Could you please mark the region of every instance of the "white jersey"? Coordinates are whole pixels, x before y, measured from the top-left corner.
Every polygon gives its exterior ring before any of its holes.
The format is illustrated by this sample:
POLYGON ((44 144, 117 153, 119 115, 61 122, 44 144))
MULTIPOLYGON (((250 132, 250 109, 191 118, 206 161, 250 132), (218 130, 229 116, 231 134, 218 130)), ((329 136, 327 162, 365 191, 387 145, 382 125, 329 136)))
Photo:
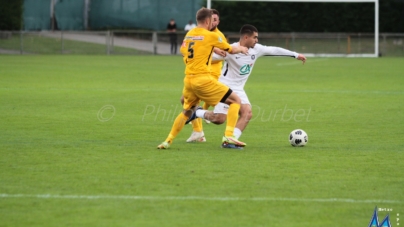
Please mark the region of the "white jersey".
MULTIPOLYGON (((219 81, 227 85, 233 90, 243 90, 246 82, 251 73, 254 66, 255 62, 259 57, 264 56, 287 56, 296 58, 298 57, 298 53, 284 49, 279 47, 267 46, 262 45, 257 43, 254 47, 248 50, 248 55, 242 54, 227 54, 227 56, 223 58, 224 57, 214 54, 212 60, 225 60, 220 77, 219 76, 219 81)), ((238 46, 239 42, 231 44, 231 46, 238 46)))

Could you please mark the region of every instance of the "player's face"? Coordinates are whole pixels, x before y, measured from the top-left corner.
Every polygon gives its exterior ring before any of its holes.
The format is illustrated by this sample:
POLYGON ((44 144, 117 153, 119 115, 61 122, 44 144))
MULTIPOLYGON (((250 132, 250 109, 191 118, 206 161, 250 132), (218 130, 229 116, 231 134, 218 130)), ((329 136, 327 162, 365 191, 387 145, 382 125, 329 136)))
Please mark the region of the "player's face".
POLYGON ((213 14, 212 16, 212 20, 211 29, 209 30, 213 31, 218 25, 220 21, 218 16, 217 14, 213 14))
POLYGON ((255 32, 250 36, 247 36, 246 45, 249 48, 254 48, 255 44, 258 43, 258 34, 259 33, 255 32))

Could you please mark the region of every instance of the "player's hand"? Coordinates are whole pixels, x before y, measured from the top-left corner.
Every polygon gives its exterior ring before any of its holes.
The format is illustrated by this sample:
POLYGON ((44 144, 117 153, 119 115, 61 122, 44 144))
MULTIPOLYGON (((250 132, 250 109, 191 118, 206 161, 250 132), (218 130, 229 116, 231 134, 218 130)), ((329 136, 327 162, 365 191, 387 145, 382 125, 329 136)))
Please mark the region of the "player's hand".
POLYGON ((226 57, 226 51, 223 50, 216 47, 214 49, 214 53, 216 53, 218 55, 223 56, 221 57, 226 57))
POLYGON ((303 63, 304 64, 305 63, 307 59, 303 54, 299 54, 297 58, 297 60, 301 60, 303 63))
POLYGON ((243 46, 240 46, 240 50, 241 48, 240 53, 246 54, 244 55, 248 55, 248 48, 243 46))
POLYGON ((233 50, 229 53, 234 54, 242 53, 246 55, 248 54, 248 48, 243 46, 235 46, 231 49, 233 50))

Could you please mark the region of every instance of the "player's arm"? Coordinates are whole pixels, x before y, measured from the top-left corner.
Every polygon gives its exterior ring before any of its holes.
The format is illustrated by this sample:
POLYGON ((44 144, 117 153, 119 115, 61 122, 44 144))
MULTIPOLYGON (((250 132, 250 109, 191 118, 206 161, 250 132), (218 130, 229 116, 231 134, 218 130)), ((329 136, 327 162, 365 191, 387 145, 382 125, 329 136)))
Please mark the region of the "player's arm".
POLYGON ((180 48, 180 51, 183 57, 187 57, 188 53, 188 49, 187 45, 188 45, 186 41, 184 39, 180 48))
POLYGON ((216 47, 214 47, 214 52, 215 54, 220 56, 225 57, 227 52, 223 50, 216 47))
POLYGON ((231 54, 235 54, 242 53, 247 55, 248 53, 248 48, 243 46, 230 46, 230 45, 226 43, 229 46, 222 49, 224 50, 231 54))
POLYGON ((225 58, 227 54, 227 52, 216 47, 214 48, 214 52, 212 56, 212 63, 219 62, 219 61, 223 61, 225 58))
MULTIPOLYGON (((212 63, 216 63, 224 60, 226 55, 224 56, 217 54, 214 52, 212 56, 212 63)), ((226 53, 225 51, 224 53, 226 53)))
POLYGON ((230 50, 232 51, 228 51, 229 53, 234 54, 242 53, 246 55, 248 54, 248 48, 243 46, 232 46, 234 47, 230 50))
POLYGON ((223 50, 231 54, 235 54, 239 53, 248 54, 248 48, 241 46, 231 46, 218 35, 219 34, 211 33, 213 38, 213 46, 223 50))
POLYGON ((183 60, 185 64, 187 63, 188 59, 189 52, 188 47, 189 43, 187 42, 185 41, 187 40, 183 40, 183 42, 180 48, 180 51, 183 57, 183 60))
POLYGON ((303 55, 296 52, 292 51, 279 47, 269 46, 265 46, 258 44, 256 44, 256 49, 257 47, 260 51, 261 55, 266 56, 282 56, 293 57, 297 59, 302 61, 304 65, 306 59, 307 58, 303 55))
POLYGON ((212 61, 221 61, 225 60, 225 56, 219 55, 215 53, 213 53, 212 57, 212 61))

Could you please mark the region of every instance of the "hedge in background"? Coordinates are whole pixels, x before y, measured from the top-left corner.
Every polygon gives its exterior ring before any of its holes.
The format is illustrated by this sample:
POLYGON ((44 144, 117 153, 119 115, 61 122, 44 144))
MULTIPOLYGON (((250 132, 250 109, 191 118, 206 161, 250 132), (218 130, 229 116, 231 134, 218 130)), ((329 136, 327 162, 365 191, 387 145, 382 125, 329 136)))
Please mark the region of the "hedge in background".
MULTIPOLYGON (((222 31, 237 31, 244 24, 253 24, 262 32, 370 32, 374 32, 374 3, 320 3, 272 2, 233 2, 213 1, 212 8, 217 9, 220 13, 222 23, 219 26, 222 31)), ((379 0, 379 32, 391 32, 400 33, 404 32, 404 0, 379 0)))
POLYGON ((23 0, 0 0, 0 30, 20 30, 21 26, 22 12, 22 6, 23 0))

